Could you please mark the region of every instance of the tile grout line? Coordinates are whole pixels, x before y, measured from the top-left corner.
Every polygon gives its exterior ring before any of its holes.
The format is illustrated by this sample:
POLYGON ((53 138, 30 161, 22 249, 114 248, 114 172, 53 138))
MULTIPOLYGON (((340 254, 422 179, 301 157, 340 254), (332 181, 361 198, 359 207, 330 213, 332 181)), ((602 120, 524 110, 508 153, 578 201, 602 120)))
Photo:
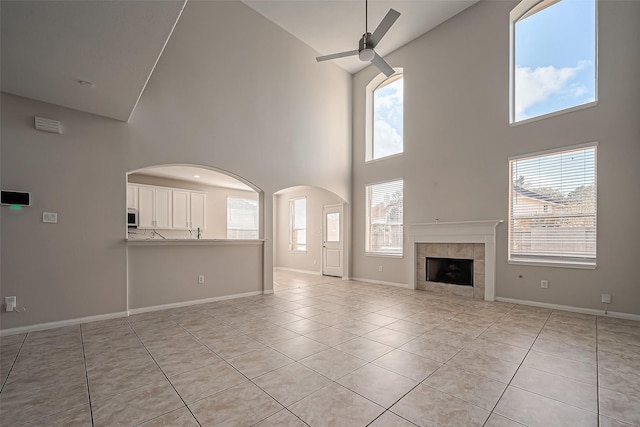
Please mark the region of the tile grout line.
MULTIPOLYGON (((138 334, 135 329, 127 319, 127 323, 142 345, 154 362, 176 394, 178 396, 199 426, 202 427, 202 425, 198 419, 195 416, 187 404, 179 393, 175 387, 171 382, 166 374, 162 369, 155 358, 151 353, 138 334)), ((169 413, 174 410, 161 414, 156 417, 146 420, 141 421, 138 425, 151 420, 156 419, 169 413)), ((183 327, 176 322, 176 324, 182 328, 183 327)))
POLYGON ((87 385, 87 390, 89 403, 89 407, 92 427, 94 426, 93 409, 92 405, 91 394, 89 384, 88 371, 86 357, 84 341, 84 329, 82 323, 80 326, 80 334, 82 347, 83 357, 83 361, 85 373, 85 377, 87 385))
MULTIPOLYGON (((485 426, 492 414, 494 414, 497 406, 501 400, 511 384, 511 383, 517 374, 536 341, 541 333, 553 310, 548 313, 544 323, 537 334, 534 340, 519 364, 514 373, 511 377, 505 388, 491 410, 489 416, 482 425, 485 426)), ((505 313, 505 316, 513 311, 515 304, 509 311, 505 313)), ((522 424, 507 417, 504 417, 510 420, 519 424, 522 424)), ((505 416, 495 413, 498 415, 503 417, 505 416)))
MULTIPOLYGON (((190 335, 199 343, 205 347, 218 357, 230 367, 241 375, 246 378, 247 381, 251 383, 258 388, 276 402, 283 407, 282 409, 276 413, 272 414, 265 418, 260 420, 253 424, 253 426, 265 420, 274 415, 282 410, 286 410, 301 421, 307 426, 309 425, 305 422, 293 412, 289 410, 287 406, 283 405, 273 396, 240 371, 223 357, 221 356, 211 348, 207 345, 201 342, 198 337, 197 337, 190 331, 186 329, 183 325, 178 322, 175 322, 190 335)), ((214 395, 225 391, 238 385, 238 384, 228 388, 211 394, 201 398, 195 402, 205 399, 214 395)), ((270 371, 264 373, 255 378, 257 378, 281 368, 277 368, 270 371)), ((300 363, 292 358, 293 362, 289 364, 285 365, 286 366, 290 365, 294 363, 300 363)), ((276 350, 265 344, 266 347, 271 349, 281 354, 282 354, 276 350)), ((250 338, 255 339, 244 333, 243 336, 247 336, 250 338)), ((226 324, 223 319, 222 322, 226 324)), ((176 390, 176 393, 180 394, 176 390)), ((227 326, 234 327, 229 325, 227 325, 227 326)), ((197 422, 201 425, 199 421, 197 422)), ((283 354, 284 356, 289 357, 287 356, 283 354)), ((190 413, 191 411, 189 407, 190 413)))
POLYGON ((6 377, 3 382, 1 387, 0 388, 0 393, 2 393, 12 371, 22 350, 24 344, 28 335, 28 333, 27 333, 20 344, 20 348, 19 348, 8 372, 6 377))

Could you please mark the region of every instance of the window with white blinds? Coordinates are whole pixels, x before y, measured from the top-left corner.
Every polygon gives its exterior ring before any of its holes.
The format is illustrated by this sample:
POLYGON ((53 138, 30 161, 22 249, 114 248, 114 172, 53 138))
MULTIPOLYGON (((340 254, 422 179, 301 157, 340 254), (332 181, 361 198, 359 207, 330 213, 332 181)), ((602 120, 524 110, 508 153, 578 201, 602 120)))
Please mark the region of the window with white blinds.
POLYGON ((366 187, 366 227, 366 252, 372 254, 380 254, 401 256, 403 252, 403 179, 370 185, 366 187))
POLYGON ((597 149, 596 144, 581 145, 560 150, 510 158, 509 262, 526 262, 571 265, 588 268, 595 267, 596 258, 597 198, 597 171, 596 164, 597 149))
POLYGON ((259 235, 258 224, 259 219, 258 200, 232 197, 227 197, 227 239, 258 239, 259 235))
POLYGON ((290 211, 290 250, 296 252, 304 252, 307 250, 306 231, 306 198, 297 198, 289 201, 290 211))

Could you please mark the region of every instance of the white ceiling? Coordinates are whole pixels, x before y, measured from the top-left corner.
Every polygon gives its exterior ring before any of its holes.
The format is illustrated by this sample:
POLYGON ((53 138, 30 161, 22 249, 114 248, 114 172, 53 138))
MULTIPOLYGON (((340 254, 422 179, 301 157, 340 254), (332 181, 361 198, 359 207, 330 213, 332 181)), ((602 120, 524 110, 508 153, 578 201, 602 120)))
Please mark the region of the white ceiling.
POLYGON ((186 0, 144 1, 1 1, 1 12, 1 91, 125 121, 128 120, 179 17, 186 0), (92 82, 95 87, 79 84, 80 80, 92 82))
POLYGON ((254 191, 252 188, 240 181, 228 175, 208 169, 196 167, 176 165, 177 166, 166 166, 150 167, 136 172, 137 174, 168 178, 205 185, 243 190, 254 191))
MULTIPOLYGON (((59 1, 1 0, 0 5, 1 72, 0 89, 5 92, 120 120, 127 121, 132 113, 175 25, 190 25, 184 21, 177 23, 186 0, 119 0, 97 1, 93 0, 59 1), (82 80, 93 83, 93 87, 81 84, 82 80)), ((364 30, 364 0, 241 0, 246 4, 323 55, 356 49, 364 30)), ((370 0, 369 5, 369 32, 373 31, 391 7, 402 14, 375 50, 383 56, 397 49, 475 3, 478 0, 370 0)), ((367 66, 354 57, 335 60, 336 64, 353 73, 367 66)))
MULTIPOLYGON (((358 43, 365 31, 365 0, 241 0, 246 4, 290 33, 323 55, 358 49, 358 43)), ((375 49, 382 56, 392 52, 442 23, 477 2, 479 0, 370 0, 368 6, 368 31, 372 33, 391 7, 402 14, 375 49)), ((336 64, 351 73, 359 71, 369 65, 355 56, 334 60, 336 64)), ((390 66, 402 66, 394 63, 390 66)))

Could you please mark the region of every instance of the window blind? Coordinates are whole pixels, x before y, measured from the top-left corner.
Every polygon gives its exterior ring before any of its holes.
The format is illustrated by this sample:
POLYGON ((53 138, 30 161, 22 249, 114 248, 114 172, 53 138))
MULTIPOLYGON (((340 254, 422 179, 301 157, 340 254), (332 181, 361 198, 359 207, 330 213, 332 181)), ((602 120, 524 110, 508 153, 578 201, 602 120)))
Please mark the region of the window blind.
POLYGON ((394 255, 402 255, 403 251, 403 180, 396 180, 387 182, 370 185, 366 187, 366 199, 367 213, 366 252, 394 255))
POLYGON ((596 254, 597 197, 596 145, 591 145, 510 159, 510 208, 509 231, 509 260, 514 261, 553 262, 595 265, 596 254))
POLYGON ((295 251, 306 251, 306 198, 290 199, 290 250, 295 251))
POLYGON ((259 234, 258 231, 258 200, 231 197, 227 197, 227 239, 257 239, 259 234))

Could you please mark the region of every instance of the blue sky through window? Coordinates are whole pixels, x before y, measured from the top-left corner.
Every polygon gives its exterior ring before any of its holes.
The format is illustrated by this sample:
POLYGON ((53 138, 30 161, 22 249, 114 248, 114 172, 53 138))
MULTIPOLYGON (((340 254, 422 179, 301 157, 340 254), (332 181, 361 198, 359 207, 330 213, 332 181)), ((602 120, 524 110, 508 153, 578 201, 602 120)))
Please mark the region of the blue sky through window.
POLYGON ((519 121, 591 102, 596 99, 595 86, 596 49, 595 44, 595 26, 596 5, 595 0, 563 0, 515 23, 515 120, 519 121))
POLYGON ((376 159, 403 152, 403 78, 401 77, 379 88, 374 91, 374 104, 373 159, 376 159))

